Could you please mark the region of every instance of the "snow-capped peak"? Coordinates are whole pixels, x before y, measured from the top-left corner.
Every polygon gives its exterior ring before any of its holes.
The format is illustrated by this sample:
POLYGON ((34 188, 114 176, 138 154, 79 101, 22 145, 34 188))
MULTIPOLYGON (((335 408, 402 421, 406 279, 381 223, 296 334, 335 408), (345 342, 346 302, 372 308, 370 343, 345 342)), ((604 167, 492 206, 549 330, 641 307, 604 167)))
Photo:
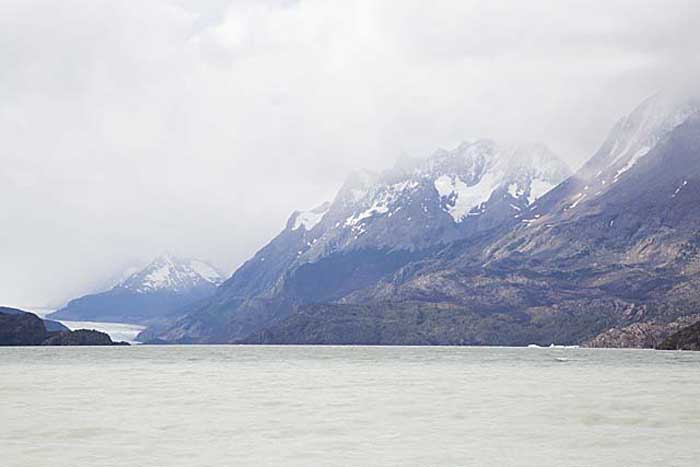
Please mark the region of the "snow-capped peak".
POLYGON ((453 151, 436 153, 428 162, 434 177, 433 184, 440 197, 445 200, 445 210, 458 224, 468 217, 482 215, 486 204, 496 190, 502 189, 515 200, 523 200, 527 206, 550 190, 569 175, 569 169, 544 144, 535 144, 512 147, 500 147, 490 140, 477 140, 469 143, 463 143, 453 151))
POLYGON ((214 267, 203 261, 194 259, 186 259, 174 258, 167 254, 158 257, 143 269, 131 275, 116 287, 140 293, 145 293, 165 291, 181 293, 203 286, 218 286, 224 279, 214 267))
POLYGON ((285 235, 283 241, 294 242, 294 262, 314 262, 331 253, 347 249, 380 248, 417 250, 462 238, 506 222, 514 222, 529 205, 569 175, 567 167, 544 145, 527 145, 510 148, 486 139, 465 141, 453 150, 438 150, 427 158, 417 159, 404 156, 396 166, 379 174, 359 170, 349 177, 331 203, 309 211, 294 213, 287 222, 285 232, 299 232, 299 235, 285 235))

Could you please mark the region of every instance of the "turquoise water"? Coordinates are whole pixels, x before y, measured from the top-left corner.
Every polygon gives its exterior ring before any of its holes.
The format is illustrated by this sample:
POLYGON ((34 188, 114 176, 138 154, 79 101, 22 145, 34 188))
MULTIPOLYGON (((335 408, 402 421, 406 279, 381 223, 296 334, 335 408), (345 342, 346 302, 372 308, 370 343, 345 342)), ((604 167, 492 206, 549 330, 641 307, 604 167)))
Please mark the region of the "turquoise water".
POLYGON ((399 466, 700 466, 700 353, 576 349, 383 347, 134 346, 109 348, 0 348, 0 465, 5 466, 399 466))

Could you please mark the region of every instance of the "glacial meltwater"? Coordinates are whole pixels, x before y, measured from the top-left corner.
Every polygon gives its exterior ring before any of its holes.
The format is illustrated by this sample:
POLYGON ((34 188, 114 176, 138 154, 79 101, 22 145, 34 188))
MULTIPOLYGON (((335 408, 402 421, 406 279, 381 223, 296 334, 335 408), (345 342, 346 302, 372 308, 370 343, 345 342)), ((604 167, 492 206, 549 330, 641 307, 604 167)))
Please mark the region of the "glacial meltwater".
POLYGON ((225 466, 616 466, 700 466, 700 353, 633 350, 603 350, 534 348, 218 346, 134 346, 130 347, 56 347, 0 348, 0 463, 3 467, 82 466, 196 467, 225 466))

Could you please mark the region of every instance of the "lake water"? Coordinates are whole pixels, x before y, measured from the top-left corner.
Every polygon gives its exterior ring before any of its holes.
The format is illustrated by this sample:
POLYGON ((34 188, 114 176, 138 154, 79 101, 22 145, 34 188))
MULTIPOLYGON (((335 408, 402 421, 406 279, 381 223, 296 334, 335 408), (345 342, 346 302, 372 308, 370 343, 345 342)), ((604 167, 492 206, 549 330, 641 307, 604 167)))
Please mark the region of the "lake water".
POLYGON ((3 467, 82 466, 535 466, 700 466, 700 353, 577 349, 390 347, 133 346, 108 348, 0 348, 0 463, 3 467))

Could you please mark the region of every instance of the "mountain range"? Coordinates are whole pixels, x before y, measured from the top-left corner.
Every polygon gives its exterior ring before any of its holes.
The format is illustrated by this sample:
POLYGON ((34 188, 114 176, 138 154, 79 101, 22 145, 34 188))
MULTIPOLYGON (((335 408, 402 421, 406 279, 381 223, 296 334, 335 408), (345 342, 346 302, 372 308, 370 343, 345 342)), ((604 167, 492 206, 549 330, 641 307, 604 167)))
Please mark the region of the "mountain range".
POLYGON ((646 100, 613 127, 597 152, 575 174, 544 144, 509 146, 486 139, 467 140, 452 150, 439 149, 425 159, 401 158, 392 169, 382 172, 358 171, 350 175, 333 200, 310 210, 293 212, 282 231, 223 282, 213 273, 179 273, 172 260, 162 259, 107 292, 77 299, 51 317, 78 319, 98 319, 111 318, 151 325, 139 336, 142 341, 181 343, 523 345, 578 344, 590 346, 655 347, 674 332, 700 321, 700 149, 700 100, 660 94, 646 100), (167 290, 167 307, 150 302, 167 290), (196 278, 186 284, 164 277, 196 278), (139 306, 121 306, 124 297, 139 306))
POLYGON ((452 151, 438 150, 425 160, 401 159, 394 168, 381 174, 359 171, 351 175, 333 200, 309 211, 293 213, 283 231, 236 271, 210 299, 198 303, 183 317, 169 327, 148 330, 145 337, 178 342, 237 342, 288 317, 302 305, 341 302, 397 274, 402 274, 437 254, 447 246, 477 238, 506 225, 517 225, 523 215, 539 198, 569 175, 569 170, 546 146, 538 144, 515 147, 501 146, 491 140, 474 140, 462 144, 452 151))

